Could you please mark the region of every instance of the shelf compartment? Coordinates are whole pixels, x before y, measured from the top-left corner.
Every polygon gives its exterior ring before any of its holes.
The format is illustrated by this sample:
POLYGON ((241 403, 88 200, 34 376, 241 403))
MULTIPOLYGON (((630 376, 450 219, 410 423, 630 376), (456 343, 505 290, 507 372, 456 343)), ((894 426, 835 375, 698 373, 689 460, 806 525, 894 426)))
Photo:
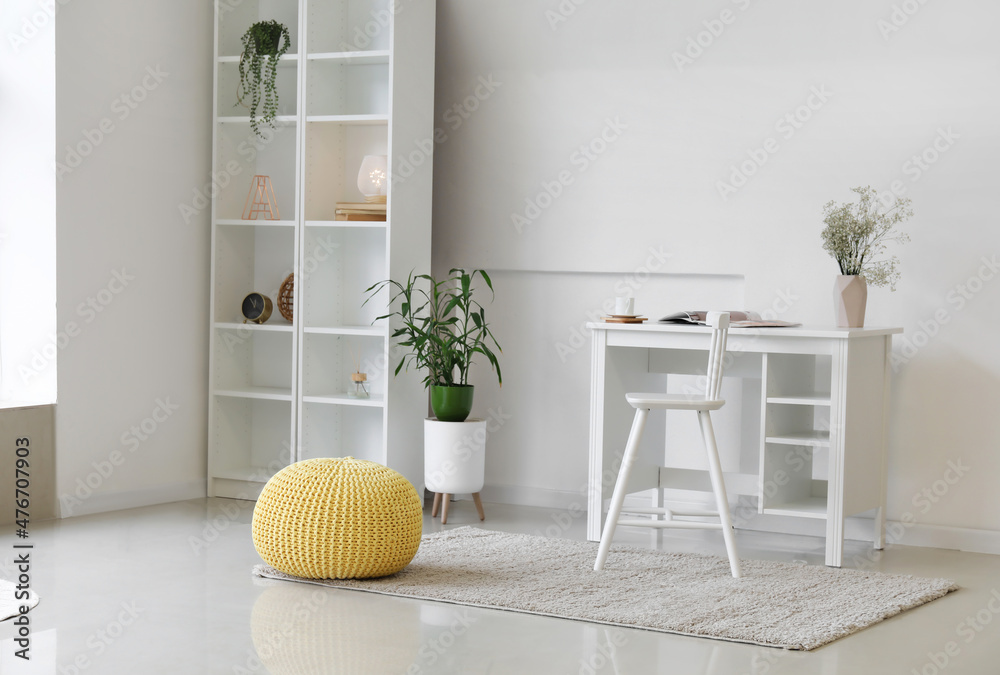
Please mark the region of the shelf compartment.
MULTIPOLYGON (((216 117, 216 121, 221 124, 245 124, 249 126, 249 115, 228 115, 216 117)), ((276 127, 285 126, 292 126, 297 123, 297 117, 293 115, 276 115, 274 119, 276 127)), ((260 128, 269 130, 271 128, 261 122, 260 128)))
POLYGON ((256 291, 268 296, 274 304, 272 321, 283 321, 278 311, 276 299, 282 282, 293 269, 295 241, 295 232, 293 228, 261 228, 221 227, 216 230, 215 255, 214 321, 218 323, 243 325, 242 303, 247 294, 256 291))
POLYGON ((386 278, 386 231, 377 229, 327 229, 306 230, 303 235, 303 247, 297 291, 303 325, 318 328, 346 329, 355 335, 361 332, 350 327, 371 327, 375 319, 386 312, 388 293, 386 289, 365 305, 367 288, 386 278))
POLYGON ((311 61, 339 61, 348 63, 354 65, 376 65, 389 64, 390 60, 390 52, 387 50, 371 50, 367 51, 327 52, 319 52, 309 53, 306 58, 311 61))
POLYGON ((307 326, 302 331, 307 334, 328 335, 359 336, 372 336, 385 337, 387 334, 387 326, 384 324, 378 324, 371 326, 307 326))
POLYGON ((306 118, 306 122, 310 123, 339 124, 353 126, 386 126, 388 122, 388 116, 385 114, 373 114, 349 114, 309 115, 306 118))
POLYGON ((235 329, 224 328, 215 330, 213 385, 218 395, 224 392, 237 392, 226 395, 243 396, 250 398, 271 398, 275 400, 291 400, 293 382, 292 373, 294 366, 293 355, 294 337, 291 332, 242 330, 242 325, 235 329))
POLYGON ((818 406, 830 406, 831 402, 830 391, 821 392, 812 392, 796 393, 779 396, 771 396, 767 398, 767 403, 789 405, 818 406))
POLYGON ((381 407, 330 405, 326 403, 303 402, 301 406, 301 430, 299 438, 299 460, 318 458, 350 456, 383 464, 384 415, 381 407))
POLYGON ((765 431, 764 438, 765 442, 796 445, 825 446, 830 445, 830 406, 809 404, 793 403, 786 401, 784 397, 779 397, 784 400, 776 402, 769 401, 766 405, 765 431))
POLYGON ((827 493, 828 483, 824 476, 829 456, 827 451, 821 448, 801 446, 793 448, 781 443, 768 443, 764 448, 760 473, 760 487, 759 510, 764 514, 789 515, 825 519, 827 510, 827 493))
POLYGON ((219 3, 218 11, 219 23, 219 58, 238 60, 242 50, 241 37, 251 25, 259 21, 274 19, 285 25, 289 29, 290 47, 286 55, 297 54, 299 50, 298 21, 298 0, 243 0, 239 2, 219 3))
POLYGON ((384 408, 384 398, 381 396, 373 396, 367 399, 354 398, 342 393, 336 393, 334 394, 310 396, 306 395, 301 398, 304 403, 312 403, 332 405, 340 405, 384 408))
MULTIPOLYGON (((237 94, 240 80, 238 58, 234 61, 221 58, 217 64, 218 71, 217 110, 220 118, 233 116, 249 118, 249 108, 237 102, 237 94)), ((297 113, 298 58, 279 61, 275 83, 278 96, 277 118, 290 117, 293 122, 297 113)), ((258 107, 258 115, 263 110, 258 107)))
POLYGON ((392 17, 391 3, 386 0, 310 0, 308 4, 307 25, 307 49, 309 53, 316 54, 333 52, 384 51, 389 49, 392 17))
POLYGON ((303 399, 316 403, 346 403, 362 406, 380 405, 385 393, 386 343, 383 336, 374 336, 319 334, 306 334, 303 338, 300 357, 303 399), (367 374, 369 380, 365 383, 372 399, 356 399, 348 397, 347 392, 351 387, 350 376, 357 370, 367 374))
POLYGON ((830 443, 830 431, 812 429, 814 430, 808 430, 782 433, 782 435, 768 436, 764 439, 768 443, 801 446, 820 447, 829 447, 830 443))
POLYGON ((271 467, 259 466, 243 466, 217 470, 213 478, 264 484, 276 473, 271 467))
POLYGON ((784 503, 774 503, 763 509, 763 514, 814 518, 826 520, 827 516, 827 496, 821 496, 819 497, 808 497, 795 501, 784 503))
POLYGON ((337 116, 339 121, 346 122, 356 118, 375 122, 384 117, 387 121, 389 93, 389 70, 388 59, 383 63, 374 63, 366 61, 321 59, 308 61, 306 75, 306 113, 308 121, 318 121, 317 117, 337 116))
POLYGON ((276 322, 273 314, 268 323, 263 324, 235 322, 217 322, 213 325, 216 329, 220 329, 244 332, 256 331, 269 332, 285 332, 290 333, 294 332, 294 326, 280 318, 276 322))
POLYGON ((387 227, 387 221, 349 221, 327 220, 313 220, 304 222, 306 227, 323 228, 323 227, 334 228, 383 228, 387 227))
MULTIPOLYGON (((278 124, 275 130, 262 125, 261 130, 264 138, 257 137, 251 129, 247 117, 233 123, 216 125, 216 139, 215 222, 233 223, 238 222, 242 225, 257 224, 273 229, 275 223, 295 222, 298 184, 296 142, 298 135, 296 124, 278 124), (269 176, 280 220, 272 221, 259 220, 249 221, 241 220, 255 174, 269 176)), ((293 229, 294 226, 276 225, 293 229)))
MULTIPOLYGON (((359 168, 365 155, 388 155, 388 129, 386 125, 358 124, 342 121, 323 123, 306 123, 305 128, 305 181, 304 216, 307 222, 320 221, 336 221, 337 202, 363 202, 364 197, 357 188, 357 179, 359 168)), ((386 223, 378 222, 383 228, 386 223)))
MULTIPOLYGON (((278 68, 296 68, 298 64, 298 53, 293 53, 291 49, 279 59, 278 68)), ((216 59, 219 64, 234 64, 238 65, 241 59, 241 55, 230 55, 226 56, 220 56, 216 59)))
POLYGON ((228 227, 287 227, 294 228, 297 223, 293 220, 262 220, 224 219, 216 219, 216 225, 228 227))
POLYGON ((293 428, 292 407, 291 402, 261 399, 233 398, 217 395, 213 397, 212 443, 210 467, 211 477, 256 482, 264 481, 291 461, 291 440, 293 428))
POLYGON ((830 405, 832 357, 828 355, 796 354, 767 354, 765 358, 766 384, 766 398, 768 402, 785 403, 796 405, 830 405))

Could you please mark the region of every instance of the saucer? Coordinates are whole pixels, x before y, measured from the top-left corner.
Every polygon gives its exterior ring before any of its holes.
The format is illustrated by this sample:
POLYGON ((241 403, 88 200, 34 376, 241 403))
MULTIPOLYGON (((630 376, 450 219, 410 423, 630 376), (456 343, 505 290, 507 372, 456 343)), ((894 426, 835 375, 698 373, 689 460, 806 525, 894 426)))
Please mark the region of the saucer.
POLYGON ((633 319, 642 317, 642 315, 636 314, 610 314, 609 316, 613 318, 624 319, 633 319))

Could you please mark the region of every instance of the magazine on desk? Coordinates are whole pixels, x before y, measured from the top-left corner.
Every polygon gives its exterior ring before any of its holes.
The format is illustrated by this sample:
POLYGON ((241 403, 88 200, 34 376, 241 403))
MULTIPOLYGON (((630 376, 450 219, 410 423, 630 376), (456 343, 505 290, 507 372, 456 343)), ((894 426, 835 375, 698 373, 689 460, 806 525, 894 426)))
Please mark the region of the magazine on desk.
MULTIPOLYGON (((802 324, 777 320, 763 320, 758 313, 750 311, 730 311, 730 327, 737 328, 770 327, 794 327, 802 324)), ((659 319, 659 322, 692 325, 707 325, 707 311, 685 311, 675 313, 659 319)))

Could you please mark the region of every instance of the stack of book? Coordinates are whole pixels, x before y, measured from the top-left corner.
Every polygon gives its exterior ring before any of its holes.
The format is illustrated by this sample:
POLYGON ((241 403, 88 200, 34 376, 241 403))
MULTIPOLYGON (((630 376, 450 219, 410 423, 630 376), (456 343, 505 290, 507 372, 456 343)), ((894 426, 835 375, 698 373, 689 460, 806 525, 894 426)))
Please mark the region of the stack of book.
POLYGON ((355 203, 337 202, 336 207, 335 218, 339 221, 386 221, 387 204, 383 203, 355 203))

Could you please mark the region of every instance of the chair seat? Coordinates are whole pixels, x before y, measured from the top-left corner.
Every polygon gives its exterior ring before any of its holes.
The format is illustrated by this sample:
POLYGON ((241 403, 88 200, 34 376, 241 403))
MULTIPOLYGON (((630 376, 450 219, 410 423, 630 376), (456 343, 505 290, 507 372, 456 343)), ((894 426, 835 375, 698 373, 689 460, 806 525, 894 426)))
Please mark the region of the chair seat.
POLYGON ((706 400, 703 395, 656 393, 626 393, 626 400, 635 409, 663 409, 704 411, 719 410, 725 403, 724 399, 706 400))

